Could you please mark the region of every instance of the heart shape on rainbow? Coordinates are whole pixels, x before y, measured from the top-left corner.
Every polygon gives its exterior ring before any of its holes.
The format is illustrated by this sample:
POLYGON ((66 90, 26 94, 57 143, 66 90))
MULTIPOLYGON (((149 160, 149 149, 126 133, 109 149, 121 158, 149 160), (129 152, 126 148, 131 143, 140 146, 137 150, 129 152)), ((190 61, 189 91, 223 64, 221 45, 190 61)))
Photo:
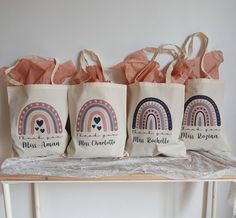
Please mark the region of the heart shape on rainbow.
POLYGON ((42 120, 37 120, 36 122, 39 127, 41 127, 43 125, 44 121, 42 120))
POLYGON ((100 121, 102 119, 99 117, 95 117, 94 120, 94 121, 97 125, 100 121))
POLYGON ((107 101, 100 99, 93 99, 84 103, 80 110, 78 114, 76 125, 76 128, 77 132, 90 132, 95 128, 100 131, 101 130, 104 132, 118 131, 118 124, 116 114, 113 108, 107 101))

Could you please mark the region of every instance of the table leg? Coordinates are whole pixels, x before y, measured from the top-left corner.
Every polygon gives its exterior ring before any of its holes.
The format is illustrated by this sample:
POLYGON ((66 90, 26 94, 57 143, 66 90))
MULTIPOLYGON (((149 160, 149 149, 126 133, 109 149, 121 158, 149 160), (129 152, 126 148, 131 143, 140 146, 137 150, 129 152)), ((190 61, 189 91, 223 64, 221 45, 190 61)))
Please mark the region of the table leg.
POLYGON ((34 217, 36 218, 40 218, 40 208, 39 193, 39 188, 37 183, 32 183, 33 189, 33 199, 34 213, 34 217))
POLYGON ((212 183, 212 201, 211 214, 211 218, 216 218, 216 212, 217 196, 217 183, 218 182, 214 181, 212 183))
POLYGON ((11 202, 10 189, 10 185, 6 183, 3 183, 3 195, 4 199, 5 213, 5 217, 8 218, 12 218, 12 211, 11 202))
POLYGON ((204 182, 203 185, 203 192, 202 207, 202 213, 201 217, 203 218, 207 218, 207 214, 208 200, 208 196, 209 182, 207 181, 208 182, 204 182))

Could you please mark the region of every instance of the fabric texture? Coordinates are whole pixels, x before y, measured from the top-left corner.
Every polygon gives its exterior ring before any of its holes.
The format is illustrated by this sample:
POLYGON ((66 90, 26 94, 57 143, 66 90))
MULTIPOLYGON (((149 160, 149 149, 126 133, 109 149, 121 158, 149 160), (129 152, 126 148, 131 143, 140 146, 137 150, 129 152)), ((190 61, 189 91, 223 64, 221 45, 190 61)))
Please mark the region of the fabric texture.
POLYGON ((7 89, 10 118, 11 134, 13 141, 13 149, 17 156, 35 156, 56 155, 64 153, 69 139, 66 129, 66 123, 68 118, 67 85, 59 85, 54 83, 63 83, 76 72, 71 61, 64 63, 66 64, 61 65, 54 59, 45 58, 36 56, 29 56, 21 59, 13 66, 5 70, 5 74, 8 85, 7 89))
MULTIPOLYGON (((174 157, 183 157, 186 155, 186 151, 184 143, 178 139, 181 131, 181 127, 184 101, 184 85, 171 83, 172 64, 178 57, 178 53, 172 49, 161 46, 158 48, 149 48, 147 49, 153 53, 153 56, 150 62, 146 63, 145 70, 141 69, 135 74, 134 83, 128 85, 128 90, 127 94, 128 102, 128 120, 127 124, 128 134, 126 149, 131 156, 156 156, 161 154, 174 157), (155 74, 149 66, 151 65, 155 66, 155 60, 158 54, 166 54, 171 55, 173 59, 166 69, 165 73, 161 72, 164 76, 164 82, 159 80, 159 74, 155 74)), ((144 52, 147 48, 143 50, 144 52)))
POLYGON ((213 51, 205 54, 204 58, 204 62, 203 65, 205 70, 207 71, 208 75, 207 75, 201 71, 200 66, 201 57, 199 57, 192 59, 179 59, 176 63, 173 69, 172 76, 172 82, 175 83, 186 84, 189 79, 203 78, 207 78, 209 74, 211 78, 215 79, 219 79, 219 68, 220 64, 224 62, 222 51, 213 51))
POLYGON ((68 116, 67 93, 67 86, 63 85, 41 85, 14 86, 7 88, 8 94, 8 99, 10 115, 11 133, 13 141, 13 148, 18 156, 41 156, 55 154, 64 154, 68 141, 68 135, 65 128, 68 116))
MULTIPOLYGON (((189 66, 189 75, 186 81, 185 106, 184 110, 183 125, 181 136, 181 139, 187 144, 187 149, 224 150, 230 150, 224 131, 223 124, 223 110, 224 88, 224 82, 219 79, 219 66, 223 61, 223 54, 219 51, 214 51, 206 53, 208 42, 208 38, 204 33, 198 32, 187 37, 184 44, 183 48, 186 52, 186 57, 185 64, 189 66), (193 42, 195 38, 199 38, 201 41, 201 48, 196 58, 188 61, 188 57, 192 55, 193 49, 193 42)), ((181 68, 179 68, 180 72, 181 68)))
POLYGON ((165 75, 160 69, 160 64, 156 61, 153 59, 150 60, 146 54, 144 49, 142 49, 135 52, 134 52, 126 57, 123 62, 112 67, 112 69, 114 69, 126 75, 125 76, 128 84, 134 83, 136 78, 141 74, 142 76, 138 78, 139 81, 156 82, 165 82, 165 75))
POLYGON ((53 71, 57 64, 55 59, 51 58, 45 58, 37 56, 27 56, 29 57, 24 57, 18 60, 16 64, 7 71, 9 71, 7 76, 11 79, 11 80, 8 80, 8 86, 12 86, 20 84, 24 85, 35 84, 61 84, 65 83, 69 79, 76 73, 76 70, 74 64, 70 61, 66 61, 66 62, 62 64, 58 64, 57 68, 55 72, 55 75, 52 75, 53 71), (17 83, 19 84, 15 84, 10 81, 12 80, 19 82, 17 83), (53 82, 51 78, 51 77, 53 77, 53 82))
POLYGON ((110 176, 124 176, 138 174, 149 174, 163 176, 172 179, 210 179, 219 178, 223 176, 236 175, 236 158, 227 152, 213 151, 209 152, 203 151, 187 151, 187 158, 159 157, 144 157, 142 158, 128 157, 120 159, 109 158, 85 159, 72 158, 54 157, 21 158, 10 158, 5 160, 1 167, 0 173, 11 175, 25 175, 58 176, 89 178, 98 178, 110 176))
POLYGON ((223 120, 223 109, 224 87, 224 83, 222 80, 204 79, 192 79, 194 80, 189 80, 186 86, 186 98, 184 115, 183 120, 183 126, 181 134, 181 138, 186 144, 188 149, 201 149, 210 150, 214 149, 221 150, 230 150, 224 130, 223 120))
POLYGON ((67 150, 68 156, 73 157, 87 158, 98 157, 123 157, 126 138, 126 86, 117 84, 96 82, 94 83, 82 83, 78 85, 74 85, 70 86, 68 94, 69 98, 69 111, 71 130, 72 138, 67 150))
POLYGON ((128 137, 126 149, 131 156, 155 156, 161 154, 174 157, 182 157, 186 155, 186 151, 184 143, 178 139, 181 131, 181 127, 184 108, 184 86, 179 84, 165 83, 164 84, 139 82, 141 83, 136 83, 128 85, 128 137))
POLYGON ((98 56, 92 51, 90 50, 85 49, 81 51, 79 55, 79 64, 80 68, 77 74, 75 74, 72 80, 72 84, 79 84, 83 82, 107 82, 107 81, 104 75, 103 68, 100 61, 98 56), (92 64, 89 64, 88 58, 90 58, 92 62, 92 64), (87 58, 86 59, 86 54, 89 57, 87 58))

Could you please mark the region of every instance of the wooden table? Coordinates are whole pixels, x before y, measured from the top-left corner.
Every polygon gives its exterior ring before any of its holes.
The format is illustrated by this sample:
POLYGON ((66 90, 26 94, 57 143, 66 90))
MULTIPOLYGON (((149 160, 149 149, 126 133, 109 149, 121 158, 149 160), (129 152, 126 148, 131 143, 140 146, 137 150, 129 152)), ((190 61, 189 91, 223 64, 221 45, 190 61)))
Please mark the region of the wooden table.
MULTIPOLYGON (((181 170, 176 172, 177 176, 173 178, 180 178, 178 179, 174 179, 168 178, 168 171, 164 174, 161 175, 161 171, 151 174, 145 174, 140 172, 148 172, 145 167, 135 174, 133 175, 128 175, 132 170, 123 171, 123 176, 103 176, 106 175, 114 175, 112 174, 100 174, 104 177, 86 178, 85 177, 91 175, 98 175, 99 171, 96 173, 80 174, 79 171, 84 170, 84 166, 90 166, 85 170, 94 170, 94 165, 102 163, 99 161, 90 165, 86 162, 81 163, 79 160, 59 158, 47 159, 41 158, 30 160, 23 159, 19 161, 14 159, 9 162, 5 162, 2 172, 7 174, 0 174, 0 182, 3 184, 6 218, 12 218, 12 212, 10 192, 10 184, 28 183, 32 184, 33 198, 34 202, 33 203, 35 213, 34 218, 40 218, 39 183, 105 183, 103 182, 112 183, 123 183, 138 182, 147 183, 154 182, 152 183, 175 182, 203 182, 203 198, 202 217, 206 218, 207 207, 209 207, 208 202, 211 202, 211 217, 215 218, 216 212, 216 204, 217 182, 223 182, 236 181, 236 160, 225 160, 225 156, 216 156, 207 152, 200 152, 189 151, 188 154, 190 158, 176 161, 181 166, 183 164, 187 164, 186 170, 197 172, 197 171, 202 172, 198 165, 191 169, 191 165, 192 161, 197 161, 208 165, 212 164, 209 169, 209 173, 212 173, 212 169, 220 172, 223 169, 231 168, 235 170, 224 171, 229 174, 219 178, 200 179, 207 175, 224 175, 222 174, 208 174, 206 169, 205 174, 193 173, 183 175, 181 170), (71 167, 77 173, 67 174, 65 171, 71 167), (52 165, 50 167, 45 169, 43 167, 48 165, 51 161, 52 165), (67 168, 63 167, 65 163, 70 163, 67 168), (207 201, 208 196, 211 196, 211 201, 207 201), (58 167, 56 171, 50 169, 56 169, 53 167, 58 167), (59 175, 71 175, 69 176, 57 176, 59 175), (36 172, 40 175, 31 174, 36 172), (34 170, 27 170, 32 167, 34 170), (57 175, 55 176, 47 176, 49 175, 57 175), (220 167, 215 167, 215 164, 220 167)), ((122 161, 126 161, 125 159, 121 160, 112 160, 110 164, 111 168, 116 164, 117 167, 122 166, 122 161)), ((172 168, 171 172, 177 169, 175 159, 168 158, 168 162, 173 164, 174 168, 172 168)), ((162 166, 166 163, 167 158, 161 158, 157 161, 163 160, 162 165, 158 163, 154 163, 154 166, 162 166)), ((134 166, 133 168, 143 166, 143 162, 134 166)), ((147 160, 147 167, 154 162, 147 160)), ((133 162, 131 161, 125 164, 133 164, 133 162)), ((110 166, 105 164, 105 168, 110 166)), ((136 159, 132 161, 136 163, 136 159)), ((103 165, 100 165, 102 170, 103 165)), ((111 160, 104 160, 109 162, 111 160)))
POLYGON ((40 209, 39 192, 38 183, 75 183, 92 182, 96 183, 101 182, 118 182, 116 183, 123 182, 204 182, 203 192, 203 196, 204 206, 202 209, 202 217, 206 217, 208 197, 208 191, 211 186, 211 218, 216 218, 216 211, 217 189, 217 182, 222 181, 236 181, 236 175, 227 175, 220 178, 214 179, 181 179, 176 180, 161 176, 157 175, 145 174, 141 174, 125 176, 106 177, 96 178, 91 178, 69 177, 52 176, 34 175, 12 175, 0 174, 0 180, 3 186, 5 209, 6 218, 12 218, 12 210, 10 192, 10 184, 27 183, 32 184, 33 195, 34 215, 35 218, 40 218, 40 209))
POLYGON ((88 182, 123 182, 121 181, 126 182, 132 181, 131 182, 137 181, 146 182, 185 182, 214 181, 232 181, 236 180, 236 175, 228 175, 215 179, 216 178, 210 179, 173 179, 157 175, 145 174, 140 174, 124 176, 111 176, 107 177, 91 178, 71 177, 55 176, 31 175, 14 175, 0 174, 0 181, 2 181, 2 183, 9 183, 13 182, 14 183, 18 182, 16 183, 30 182, 28 181, 35 182, 88 182))

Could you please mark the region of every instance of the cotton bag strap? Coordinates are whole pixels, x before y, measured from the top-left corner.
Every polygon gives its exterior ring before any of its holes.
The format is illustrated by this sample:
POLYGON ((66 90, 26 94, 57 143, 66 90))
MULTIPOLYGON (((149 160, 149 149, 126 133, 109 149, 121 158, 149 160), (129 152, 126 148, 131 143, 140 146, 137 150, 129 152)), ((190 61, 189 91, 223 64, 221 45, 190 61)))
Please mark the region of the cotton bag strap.
POLYGON ((101 67, 102 71, 103 70, 102 65, 99 58, 92 50, 84 49, 80 52, 79 57, 79 61, 78 61, 80 65, 81 68, 86 72, 88 71, 86 71, 86 67, 90 66, 90 64, 89 64, 87 59, 86 59, 85 55, 88 55, 94 63, 96 63, 97 66, 101 67))
POLYGON ((104 78, 102 78, 105 82, 104 70, 102 66, 101 62, 99 58, 92 50, 85 49, 81 51, 79 55, 78 61, 79 65, 78 67, 81 67, 82 70, 87 73, 90 74, 87 70, 87 67, 90 66, 91 66, 85 56, 86 54, 102 71, 102 77, 104 78))
POLYGON ((143 80, 141 79, 149 73, 147 72, 146 71, 146 70, 153 62, 157 56, 158 52, 158 49, 154 47, 147 47, 141 50, 144 52, 145 52, 153 54, 152 57, 148 63, 148 64, 145 65, 142 69, 136 76, 134 80, 134 82, 139 82, 143 80))
POLYGON ((185 57, 185 51, 183 49, 176 45, 167 43, 168 44, 163 44, 157 48, 162 52, 160 53, 165 53, 169 54, 174 58, 173 61, 171 61, 166 71, 166 83, 171 83, 171 79, 174 66, 178 60, 185 57))
POLYGON ((200 57, 200 70, 208 77, 206 78, 212 79, 212 78, 206 71, 204 67, 204 60, 208 44, 208 38, 204 33, 200 32, 197 32, 187 37, 182 47, 185 53, 185 59, 187 59, 191 57, 193 53, 193 46, 194 40, 195 38, 199 38, 201 41, 201 45, 198 53, 197 56, 200 57))
POLYGON ((59 63, 57 59, 47 58, 45 58, 37 56, 24 56, 19 60, 18 60, 16 64, 13 66, 5 70, 6 78, 7 78, 7 82, 8 82, 13 85, 16 86, 23 86, 24 84, 16 80, 11 77, 10 76, 9 74, 16 66, 21 60, 22 59, 36 60, 37 59, 50 60, 51 62, 51 60, 55 61, 55 65, 52 71, 50 81, 51 79, 51 83, 54 84, 54 80, 55 74, 57 71, 59 67, 59 63))
POLYGON ((173 58, 173 60, 169 66, 166 73, 166 83, 170 83, 171 81, 171 75, 173 68, 174 61, 177 60, 180 55, 184 56, 183 55, 183 53, 182 49, 175 45, 169 44, 163 44, 157 48, 153 47, 147 47, 141 50, 154 54, 149 62, 136 77, 135 80, 135 82, 139 82, 141 77, 145 76, 143 74, 144 71, 146 75, 147 74, 149 73, 145 72, 145 69, 149 67, 152 62, 153 61, 155 60, 158 54, 168 54, 172 56, 173 58), (168 48, 168 46, 172 46, 174 48, 168 48))

